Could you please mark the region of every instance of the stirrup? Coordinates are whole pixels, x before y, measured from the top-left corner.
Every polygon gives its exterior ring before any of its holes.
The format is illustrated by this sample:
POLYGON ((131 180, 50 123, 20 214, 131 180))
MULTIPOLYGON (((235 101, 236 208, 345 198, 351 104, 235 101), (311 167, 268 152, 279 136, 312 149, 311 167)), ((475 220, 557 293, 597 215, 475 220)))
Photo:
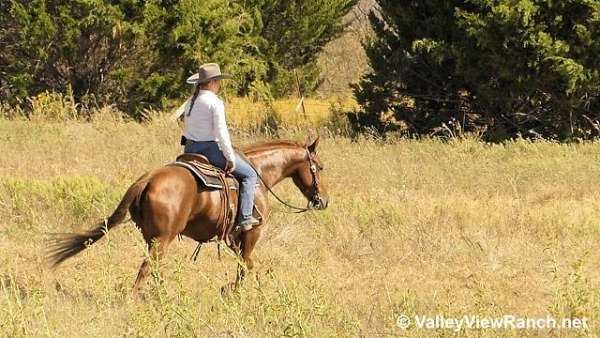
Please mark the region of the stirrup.
POLYGON ((237 224, 236 227, 240 227, 243 232, 251 230, 256 225, 260 224, 260 220, 256 219, 253 215, 250 219, 250 220, 243 222, 237 224))

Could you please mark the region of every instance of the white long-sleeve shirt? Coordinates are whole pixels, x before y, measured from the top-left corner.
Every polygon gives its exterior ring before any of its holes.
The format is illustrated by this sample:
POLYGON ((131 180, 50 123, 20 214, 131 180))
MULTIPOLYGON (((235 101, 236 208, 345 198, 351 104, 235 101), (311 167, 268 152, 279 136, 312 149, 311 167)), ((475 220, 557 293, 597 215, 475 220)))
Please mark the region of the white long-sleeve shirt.
POLYGON ((226 122, 224 104, 222 100, 215 94, 208 90, 200 90, 190 113, 188 117, 191 101, 191 97, 186 103, 184 113, 185 129, 184 136, 189 139, 195 141, 216 141, 225 158, 229 161, 234 161, 234 154, 226 122))

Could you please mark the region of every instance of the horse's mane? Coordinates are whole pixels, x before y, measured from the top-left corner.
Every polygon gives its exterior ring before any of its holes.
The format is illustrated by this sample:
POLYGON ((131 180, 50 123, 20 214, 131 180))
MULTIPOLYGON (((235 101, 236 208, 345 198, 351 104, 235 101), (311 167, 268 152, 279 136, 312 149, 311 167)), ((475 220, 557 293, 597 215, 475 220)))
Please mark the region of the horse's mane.
POLYGON ((254 153, 273 149, 278 148, 298 148, 298 147, 302 148, 306 146, 299 142, 290 140, 276 140, 274 141, 267 141, 259 142, 244 146, 240 147, 244 154, 248 155, 254 153))

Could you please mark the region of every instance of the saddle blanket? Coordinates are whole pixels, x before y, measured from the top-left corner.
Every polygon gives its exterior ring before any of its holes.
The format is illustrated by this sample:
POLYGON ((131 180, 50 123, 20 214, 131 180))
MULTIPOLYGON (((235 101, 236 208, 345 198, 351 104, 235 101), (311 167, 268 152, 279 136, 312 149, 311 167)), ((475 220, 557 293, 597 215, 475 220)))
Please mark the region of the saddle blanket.
MULTIPOLYGON (((195 177, 200 185, 207 188, 218 189, 222 189, 224 188, 221 176, 226 174, 219 168, 212 165, 193 160, 189 161, 183 160, 178 160, 170 164, 172 165, 184 167, 190 171, 195 177)), ((228 175, 224 177, 227 181, 228 185, 231 190, 238 190, 239 182, 234 178, 228 175)))

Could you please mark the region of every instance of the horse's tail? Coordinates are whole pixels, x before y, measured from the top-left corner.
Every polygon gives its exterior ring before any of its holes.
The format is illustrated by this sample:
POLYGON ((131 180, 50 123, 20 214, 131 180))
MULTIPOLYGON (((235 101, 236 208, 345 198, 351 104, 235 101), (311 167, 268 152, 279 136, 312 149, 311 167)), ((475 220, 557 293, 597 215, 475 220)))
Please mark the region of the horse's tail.
POLYGON ((67 259, 77 254, 85 249, 90 245, 96 242, 115 226, 121 223, 127 214, 129 208, 132 203, 139 203, 139 199, 146 187, 151 177, 151 174, 146 174, 132 184, 113 213, 110 217, 100 222, 92 229, 82 233, 64 234, 59 234, 54 243, 48 248, 48 262, 52 267, 56 267, 67 259))

